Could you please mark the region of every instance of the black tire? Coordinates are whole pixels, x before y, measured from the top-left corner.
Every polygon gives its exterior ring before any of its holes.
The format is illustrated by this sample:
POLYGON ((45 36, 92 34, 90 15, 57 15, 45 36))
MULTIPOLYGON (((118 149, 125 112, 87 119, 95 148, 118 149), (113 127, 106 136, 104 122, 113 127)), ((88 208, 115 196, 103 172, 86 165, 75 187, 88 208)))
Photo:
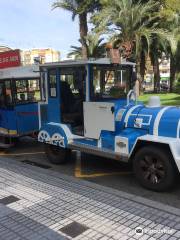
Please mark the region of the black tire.
POLYGON ((162 148, 158 148, 153 146, 148 146, 150 147, 144 147, 137 152, 133 160, 133 170, 136 177, 140 184, 144 187, 151 190, 159 192, 165 191, 173 187, 177 174, 177 169, 170 153, 166 150, 162 148))
POLYGON ((63 148, 56 146, 48 144, 45 144, 45 152, 47 157, 50 162, 57 165, 59 164, 63 164, 67 162, 71 156, 69 155, 71 155, 71 151, 69 149, 63 148))

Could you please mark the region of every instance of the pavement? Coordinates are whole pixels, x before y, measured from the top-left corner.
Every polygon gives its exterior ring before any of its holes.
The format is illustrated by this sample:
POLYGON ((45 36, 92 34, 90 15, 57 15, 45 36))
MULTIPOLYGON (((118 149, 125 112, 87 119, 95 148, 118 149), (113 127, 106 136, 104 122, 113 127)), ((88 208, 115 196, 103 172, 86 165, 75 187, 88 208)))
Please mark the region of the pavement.
POLYGON ((125 192, 148 199, 168 205, 175 207, 180 209, 180 176, 178 180, 177 178, 176 186, 172 189, 166 192, 160 193, 150 191, 140 186, 136 180, 132 172, 131 166, 122 163, 114 160, 88 155, 86 154, 82 155, 81 161, 77 160, 74 153, 72 155, 67 164, 63 165, 55 165, 50 163, 46 157, 44 150, 44 146, 31 139, 26 137, 27 138, 22 138, 16 146, 7 150, 0 150, 0 156, 10 158, 20 162, 29 161, 33 164, 39 164, 44 165, 54 171, 60 174, 64 174, 70 176, 74 176, 77 178, 86 180, 90 182, 99 184, 99 185, 108 187, 125 192))
POLYGON ((127 193, 80 179, 65 175, 56 171, 49 169, 45 169, 38 166, 34 166, 1 156, 0 159, 0 240, 38 240, 47 239, 52 240, 71 239, 94 240, 99 239, 103 240, 112 239, 116 240, 135 239, 149 240, 158 239, 163 240, 167 239, 176 240, 180 239, 180 209, 176 208, 140 197, 136 195, 127 193))

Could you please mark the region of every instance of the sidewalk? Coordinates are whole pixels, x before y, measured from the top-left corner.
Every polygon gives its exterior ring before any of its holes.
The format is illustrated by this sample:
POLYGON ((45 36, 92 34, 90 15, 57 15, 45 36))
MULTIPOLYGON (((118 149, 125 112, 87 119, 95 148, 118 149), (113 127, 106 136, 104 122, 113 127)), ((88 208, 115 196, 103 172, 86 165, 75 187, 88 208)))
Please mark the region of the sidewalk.
POLYGON ((170 240, 180 239, 180 210, 132 195, 84 181, 60 174, 51 170, 44 169, 17 162, 14 160, 0 158, 0 240, 43 240, 47 239, 51 240, 72 239, 92 240, 99 239, 103 240, 112 239, 116 240, 135 239, 140 239, 144 240, 149 239, 172 239, 170 240))

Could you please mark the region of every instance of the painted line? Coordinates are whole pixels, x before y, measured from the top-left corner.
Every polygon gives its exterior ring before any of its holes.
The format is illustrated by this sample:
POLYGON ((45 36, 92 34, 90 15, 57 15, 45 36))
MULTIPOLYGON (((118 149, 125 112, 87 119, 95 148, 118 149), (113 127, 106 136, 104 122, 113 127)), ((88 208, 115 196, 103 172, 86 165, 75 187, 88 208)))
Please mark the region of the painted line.
POLYGON ((106 176, 121 175, 130 175, 133 173, 131 172, 114 172, 110 173, 103 173, 89 174, 76 174, 75 177, 80 178, 93 178, 106 176))
POLYGON ((180 120, 179 120, 177 128, 177 138, 180 138, 180 120))
POLYGON ((171 106, 167 106, 167 107, 162 108, 157 115, 154 123, 153 131, 153 135, 158 136, 159 128, 159 124, 162 117, 166 110, 169 110, 167 109, 171 108, 171 106))
POLYGON ((77 160, 76 158, 75 171, 75 177, 80 178, 90 178, 101 177, 106 176, 121 175, 129 175, 133 173, 129 171, 127 172, 116 172, 106 173, 102 173, 86 174, 82 174, 81 161, 82 160, 78 158, 77 160))
POLYGON ((3 152, 3 154, 1 151, 0 156, 11 156, 24 155, 32 155, 41 154, 45 154, 45 152, 41 152, 29 153, 7 153, 3 152))
POLYGON ((133 111, 137 108, 141 106, 142 105, 136 105, 132 107, 131 107, 126 114, 124 122, 125 122, 125 126, 127 127, 129 118, 133 111))

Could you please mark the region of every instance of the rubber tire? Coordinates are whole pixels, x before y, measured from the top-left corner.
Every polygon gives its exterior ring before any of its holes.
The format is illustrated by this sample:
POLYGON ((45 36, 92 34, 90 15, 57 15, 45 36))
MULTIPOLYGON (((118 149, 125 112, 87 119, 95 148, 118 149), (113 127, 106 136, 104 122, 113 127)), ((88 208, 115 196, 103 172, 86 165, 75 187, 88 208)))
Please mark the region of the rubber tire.
POLYGON ((52 164, 61 165, 59 164, 64 164, 68 161, 71 156, 69 155, 71 155, 71 151, 69 149, 63 148, 48 144, 45 144, 45 152, 47 157, 50 163, 51 162, 52 164))
POLYGON ((177 169, 170 153, 166 150, 162 148, 158 148, 154 146, 146 146, 148 147, 144 147, 137 152, 133 160, 133 171, 136 177, 136 178, 141 185, 146 188, 157 192, 162 192, 168 190, 173 187, 177 176, 177 169), (163 180, 159 183, 158 184, 154 184, 149 182, 144 179, 141 173, 139 162, 140 159, 144 157, 144 155, 152 155, 161 159, 162 163, 164 166, 165 172, 165 176, 163 180))

